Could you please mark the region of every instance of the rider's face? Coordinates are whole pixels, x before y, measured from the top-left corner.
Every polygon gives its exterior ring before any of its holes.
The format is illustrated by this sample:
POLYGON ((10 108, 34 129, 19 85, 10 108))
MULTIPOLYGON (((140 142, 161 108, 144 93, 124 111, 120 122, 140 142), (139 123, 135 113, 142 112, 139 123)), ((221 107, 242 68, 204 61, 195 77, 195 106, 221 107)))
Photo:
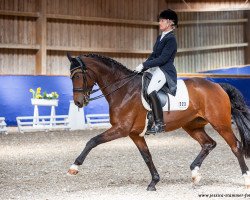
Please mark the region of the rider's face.
POLYGON ((171 21, 168 19, 160 19, 159 22, 159 27, 162 32, 167 31, 171 28, 171 21))

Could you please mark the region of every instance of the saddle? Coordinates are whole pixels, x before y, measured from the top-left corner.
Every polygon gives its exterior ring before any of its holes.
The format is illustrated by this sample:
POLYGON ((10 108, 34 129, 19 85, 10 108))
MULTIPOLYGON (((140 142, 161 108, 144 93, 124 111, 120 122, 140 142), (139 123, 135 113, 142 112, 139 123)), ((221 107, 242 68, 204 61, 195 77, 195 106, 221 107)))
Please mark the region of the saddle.
MULTIPOLYGON (((188 108, 189 104, 189 97, 187 88, 185 82, 182 80, 177 80, 177 86, 175 85, 168 75, 166 77, 167 80, 166 83, 157 93, 159 97, 163 111, 185 110, 188 108)), ((151 110, 150 103, 149 98, 148 100, 147 89, 153 74, 146 72, 145 71, 142 80, 142 95, 141 95, 143 106, 144 106, 146 110, 150 111, 151 110)))

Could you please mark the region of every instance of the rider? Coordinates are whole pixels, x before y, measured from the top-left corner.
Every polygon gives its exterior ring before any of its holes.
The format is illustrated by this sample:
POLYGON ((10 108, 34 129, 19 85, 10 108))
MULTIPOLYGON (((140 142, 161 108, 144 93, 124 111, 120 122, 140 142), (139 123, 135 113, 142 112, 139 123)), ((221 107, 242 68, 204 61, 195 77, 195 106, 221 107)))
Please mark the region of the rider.
MULTIPOLYGON (((155 124, 153 130, 149 130, 146 132, 153 132, 158 133, 164 131, 163 113, 160 101, 157 92, 167 83, 168 87, 174 88, 176 89, 177 78, 177 74, 176 69, 173 63, 177 50, 177 44, 175 36, 173 32, 176 27, 178 27, 178 18, 176 12, 170 9, 168 9, 161 12, 159 16, 159 27, 162 32, 162 34, 157 37, 156 42, 153 47, 153 51, 147 60, 135 68, 137 72, 142 72, 146 71, 152 74, 152 78, 150 81, 147 91, 148 96, 151 103, 155 124)), ((172 91, 174 94, 175 96, 175 91, 172 91)))

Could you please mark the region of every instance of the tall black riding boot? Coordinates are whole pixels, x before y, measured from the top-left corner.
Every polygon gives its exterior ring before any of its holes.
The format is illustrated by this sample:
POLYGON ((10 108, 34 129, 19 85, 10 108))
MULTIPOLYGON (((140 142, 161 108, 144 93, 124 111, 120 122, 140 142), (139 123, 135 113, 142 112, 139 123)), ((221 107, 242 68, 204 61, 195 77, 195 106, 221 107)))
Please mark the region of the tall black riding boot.
POLYGON ((153 91, 153 92, 149 94, 149 98, 150 100, 153 113, 155 122, 155 126, 154 127, 155 133, 165 132, 164 131, 164 126, 163 117, 163 113, 160 100, 156 91, 153 91))
POLYGON ((154 125, 154 121, 153 112, 151 111, 150 110, 147 114, 148 124, 147 125, 147 129, 145 134, 148 135, 157 133, 155 131, 154 125))

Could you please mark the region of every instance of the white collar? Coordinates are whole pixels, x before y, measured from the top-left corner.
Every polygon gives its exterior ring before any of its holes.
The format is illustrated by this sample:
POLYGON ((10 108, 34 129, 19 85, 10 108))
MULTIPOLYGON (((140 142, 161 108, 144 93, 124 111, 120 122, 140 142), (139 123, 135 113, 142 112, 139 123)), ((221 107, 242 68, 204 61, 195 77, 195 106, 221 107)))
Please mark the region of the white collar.
POLYGON ((170 31, 162 32, 162 34, 160 40, 160 41, 164 38, 162 37, 166 37, 164 36, 172 31, 171 29, 170 31))
POLYGON ((170 31, 162 32, 162 35, 165 35, 172 31, 171 29, 170 31))

